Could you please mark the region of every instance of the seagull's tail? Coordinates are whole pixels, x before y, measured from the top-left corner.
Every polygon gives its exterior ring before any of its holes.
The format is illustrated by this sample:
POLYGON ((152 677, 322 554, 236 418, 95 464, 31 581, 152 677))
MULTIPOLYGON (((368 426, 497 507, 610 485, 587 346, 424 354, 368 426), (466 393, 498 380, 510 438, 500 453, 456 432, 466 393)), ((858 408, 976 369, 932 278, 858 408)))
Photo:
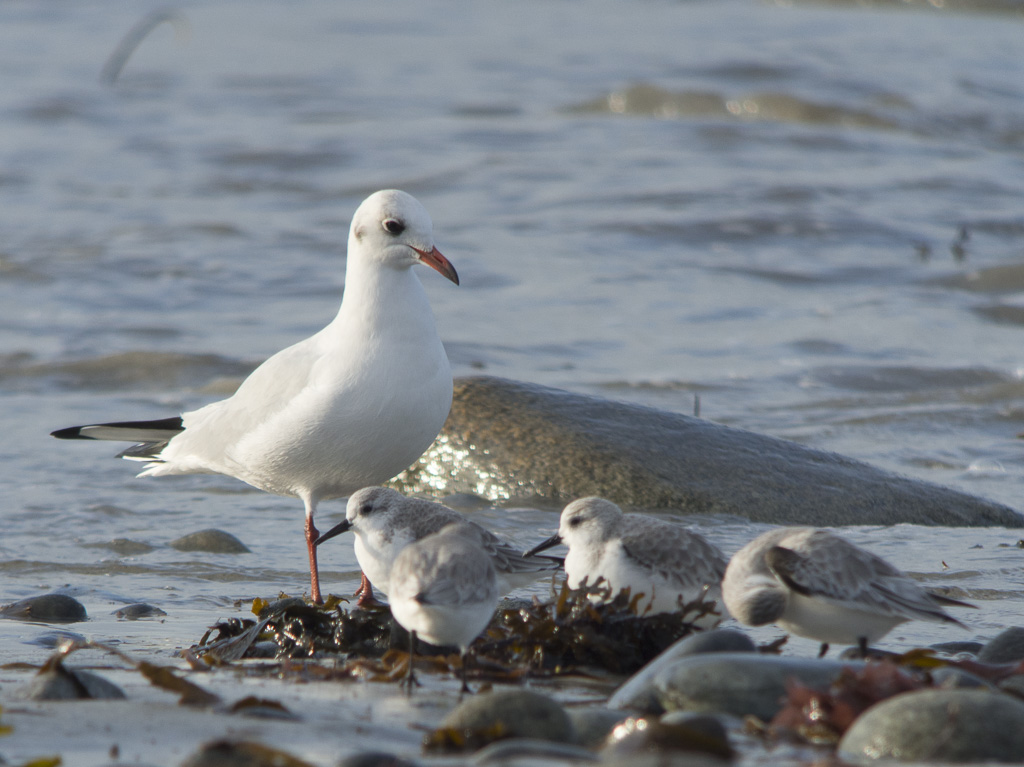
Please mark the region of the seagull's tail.
POLYGON ((171 438, 184 430, 182 420, 179 416, 159 420, 118 422, 70 427, 51 432, 51 436, 62 439, 125 441, 138 443, 117 455, 130 460, 150 461, 159 460, 159 454, 167 444, 171 438))

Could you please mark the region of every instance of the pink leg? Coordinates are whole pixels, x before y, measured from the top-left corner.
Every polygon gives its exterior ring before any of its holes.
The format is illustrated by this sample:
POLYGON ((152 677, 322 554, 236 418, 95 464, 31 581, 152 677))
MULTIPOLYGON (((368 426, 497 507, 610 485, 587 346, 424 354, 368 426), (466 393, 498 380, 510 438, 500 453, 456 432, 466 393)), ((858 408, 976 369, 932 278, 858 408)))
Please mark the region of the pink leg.
POLYGON ((376 603, 371 584, 365 574, 361 572, 361 583, 354 595, 357 597, 356 605, 363 607, 376 603))
POLYGON ((323 604, 320 590, 317 557, 317 550, 315 542, 319 536, 319 532, 316 528, 313 523, 312 515, 307 514, 305 525, 305 533, 309 556, 310 566, 311 588, 311 595, 312 601, 316 604, 323 604))

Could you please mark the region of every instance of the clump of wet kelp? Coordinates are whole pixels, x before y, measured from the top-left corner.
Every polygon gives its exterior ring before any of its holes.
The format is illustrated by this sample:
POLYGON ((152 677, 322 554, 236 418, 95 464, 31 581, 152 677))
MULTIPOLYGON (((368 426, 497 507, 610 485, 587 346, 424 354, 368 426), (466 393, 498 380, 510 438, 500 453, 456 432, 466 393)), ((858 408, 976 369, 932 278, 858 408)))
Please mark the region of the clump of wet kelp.
MULTIPOLYGON (((698 599, 672 613, 644 614, 645 598, 625 590, 613 596, 600 580, 596 585, 571 589, 565 583, 546 600, 524 600, 499 610, 472 649, 479 666, 498 679, 527 674, 544 676, 594 670, 626 675, 637 670, 672 643, 696 630, 695 621, 716 614, 714 601, 698 599)), ((234 619, 217 623, 187 653, 211 665, 246 658, 274 656, 278 659, 333 658, 342 661, 342 669, 394 678, 407 659, 401 651, 407 647, 407 635, 392 619, 387 607, 347 610, 336 597, 319 607, 301 599, 284 597, 273 602, 257 599, 252 608, 258 619, 234 619)), ((444 665, 458 664, 457 654, 443 660, 444 665)))

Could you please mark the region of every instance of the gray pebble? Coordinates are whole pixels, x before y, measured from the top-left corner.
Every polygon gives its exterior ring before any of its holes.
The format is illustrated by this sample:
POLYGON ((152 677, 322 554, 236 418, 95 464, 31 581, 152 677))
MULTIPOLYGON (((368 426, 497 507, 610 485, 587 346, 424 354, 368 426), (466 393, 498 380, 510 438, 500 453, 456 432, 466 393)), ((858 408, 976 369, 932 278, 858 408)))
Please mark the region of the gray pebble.
POLYGON ((572 722, 575 735, 575 741, 578 745, 588 748, 596 748, 600 746, 614 727, 629 716, 627 711, 599 707, 571 708, 567 711, 572 722))
POLYGON ((388 752, 363 752, 346 757, 338 762, 337 767, 416 767, 416 763, 412 761, 388 752))
POLYGON ((54 649, 62 645, 67 642, 83 642, 87 641, 85 636, 74 632, 57 630, 45 632, 38 635, 25 643, 50 649, 54 649))
POLYGON ((952 666, 946 666, 930 670, 930 676, 937 686, 947 689, 962 688, 986 688, 992 690, 996 689, 990 682, 959 668, 952 666))
POLYGON ((531 738, 512 738, 495 742, 479 750, 472 756, 471 761, 474 765, 489 765, 493 764, 506 765, 517 759, 537 760, 543 764, 549 764, 554 760, 597 761, 597 757, 592 753, 581 746, 531 738))
POLYGON ((200 552, 220 554, 232 554, 251 553, 249 548, 244 545, 237 537, 221 530, 215 529, 206 529, 189 534, 170 542, 171 547, 184 552, 200 552))
POLYGON ((125 606, 111 613, 122 620, 135 620, 158 617, 167 615, 167 613, 161 609, 146 603, 136 603, 125 606))
POLYGON ((47 594, 39 596, 27 598, 0 608, 0 616, 13 619, 51 623, 65 623, 78 622, 87 620, 87 614, 84 606, 77 600, 72 597, 62 594, 47 594))
POLYGON ((665 711, 658 699, 653 682, 654 678, 666 668, 682 658, 700 654, 726 652, 754 652, 757 646, 745 633, 731 629, 716 629, 696 633, 679 640, 671 645, 632 676, 613 694, 607 704, 609 708, 656 714, 665 711))
POLYGON ((773 656, 750 653, 714 653, 682 658, 654 677, 653 684, 659 701, 666 710, 682 710, 715 713, 719 712, 741 717, 751 715, 767 722, 779 711, 786 695, 788 681, 795 680, 812 687, 826 687, 846 668, 863 668, 862 662, 841 662, 836 660, 773 656))
POLYGON ((127 696, 120 688, 102 677, 89 671, 70 668, 58 663, 54 668, 42 671, 34 677, 18 691, 19 697, 32 700, 71 700, 94 699, 123 699, 127 696))
POLYGON ((1024 753, 1024 703, 1008 695, 981 690, 923 690, 901 694, 876 704, 858 718, 841 739, 838 753, 842 759, 862 764, 881 759, 913 762, 950 763, 983 762, 1020 762, 1024 753))
POLYGON ((978 652, 977 659, 981 662, 995 664, 1013 663, 1024 659, 1024 627, 1009 627, 993 638, 978 652))
POLYGON ((224 739, 210 742, 203 745, 200 750, 182 762, 181 767, 301 767, 308 765, 308 763, 277 749, 257 743, 224 739))
POLYGON ((137 556, 149 553, 153 551, 154 547, 149 544, 144 542, 131 540, 126 538, 116 538, 107 543, 97 544, 98 547, 105 548, 120 556, 137 556))
POLYGON ((984 646, 981 642, 966 640, 956 641, 943 642, 930 645, 930 649, 949 655, 968 654, 973 655, 977 655, 984 646))
POLYGON ((733 750, 729 743, 726 729, 716 718, 707 715, 673 712, 662 719, 646 717, 626 719, 611 732, 601 753, 603 759, 616 758, 650 752, 675 755, 680 752, 692 752, 709 755, 725 760, 731 759, 733 750))
POLYGON ((551 698, 529 690, 513 689, 476 695, 464 701, 449 713, 441 722, 440 729, 449 729, 482 733, 500 730, 504 738, 527 738, 569 743, 574 742, 574 733, 571 720, 565 710, 551 698))

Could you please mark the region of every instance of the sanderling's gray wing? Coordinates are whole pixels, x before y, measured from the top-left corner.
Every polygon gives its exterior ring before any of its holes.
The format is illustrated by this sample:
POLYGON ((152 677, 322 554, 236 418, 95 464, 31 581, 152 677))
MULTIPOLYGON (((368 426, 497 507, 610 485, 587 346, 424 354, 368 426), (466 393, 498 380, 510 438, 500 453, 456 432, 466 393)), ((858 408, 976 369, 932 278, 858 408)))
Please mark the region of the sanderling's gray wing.
POLYGON ((464 515, 442 504, 423 499, 413 498, 405 498, 400 511, 395 517, 395 523, 411 530, 412 540, 417 541, 439 531, 447 525, 467 521, 464 515))
POLYGON ((957 621, 943 611, 935 599, 921 586, 883 559, 825 531, 814 531, 797 551, 786 547, 785 539, 765 553, 765 560, 773 573, 792 590, 803 595, 823 598, 846 607, 877 614, 910 619, 957 621))
POLYGON ((721 551, 701 536, 678 524, 630 515, 630 529, 621 538, 623 551, 643 569, 657 573, 673 584, 684 589, 702 585, 718 586, 724 576, 727 560, 721 551))
POLYGON ((493 566, 499 573, 510 574, 516 574, 535 573, 561 570, 565 561, 561 558, 538 555, 524 556, 521 550, 511 545, 486 529, 481 527, 481 545, 485 552, 491 559, 493 566))
POLYGON ((488 556, 476 543, 461 536, 442 534, 421 542, 412 548, 414 552, 404 553, 396 562, 391 575, 391 581, 401 580, 410 585, 417 601, 426 604, 453 606, 485 602, 498 597, 495 572, 488 556))

